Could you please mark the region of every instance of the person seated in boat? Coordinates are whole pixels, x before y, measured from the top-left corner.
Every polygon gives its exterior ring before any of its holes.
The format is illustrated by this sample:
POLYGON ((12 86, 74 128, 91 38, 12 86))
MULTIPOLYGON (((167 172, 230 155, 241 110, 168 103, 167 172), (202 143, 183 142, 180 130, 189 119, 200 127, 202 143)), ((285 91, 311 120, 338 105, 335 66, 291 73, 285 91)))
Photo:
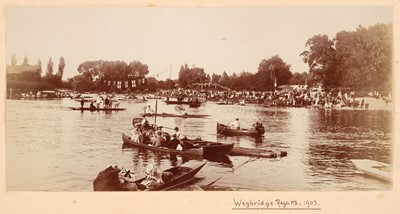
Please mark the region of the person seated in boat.
POLYGON ((143 185, 150 189, 158 186, 164 183, 162 179, 162 173, 160 169, 157 168, 159 167, 152 165, 154 164, 149 164, 146 168, 144 173, 146 177, 145 178, 141 183, 143 185))
MULTIPOLYGON (((148 105, 147 110, 148 111, 144 113, 147 113, 152 114, 155 112, 151 109, 150 105, 148 105)), ((145 111, 146 111, 146 110, 145 109, 145 111)))
POLYGON ((230 126, 235 129, 240 129, 240 125, 239 118, 236 118, 236 120, 230 123, 230 126))
POLYGON ((143 136, 140 129, 140 124, 135 124, 135 126, 133 130, 132 131, 131 140, 136 143, 143 143, 143 136))
POLYGON ((164 143, 165 145, 166 140, 164 139, 162 135, 162 131, 160 130, 159 129, 156 133, 156 138, 154 143, 153 146, 157 147, 161 147, 164 143))
POLYGON ((161 146, 164 147, 165 147, 169 149, 176 149, 179 147, 177 146, 181 144, 181 143, 179 139, 177 139, 177 135, 174 133, 173 135, 172 133, 171 140, 161 146))
POLYGON ((93 100, 90 105, 90 110, 95 110, 96 109, 96 105, 95 107, 93 100))
POLYGON ((182 115, 188 115, 188 114, 185 109, 182 109, 180 113, 182 115))
POLYGON ((110 104, 110 100, 108 96, 107 95, 104 101, 104 108, 108 108, 110 104))
POLYGON ((182 136, 180 131, 178 127, 176 127, 174 128, 175 132, 172 134, 175 134, 177 139, 182 139, 182 136))

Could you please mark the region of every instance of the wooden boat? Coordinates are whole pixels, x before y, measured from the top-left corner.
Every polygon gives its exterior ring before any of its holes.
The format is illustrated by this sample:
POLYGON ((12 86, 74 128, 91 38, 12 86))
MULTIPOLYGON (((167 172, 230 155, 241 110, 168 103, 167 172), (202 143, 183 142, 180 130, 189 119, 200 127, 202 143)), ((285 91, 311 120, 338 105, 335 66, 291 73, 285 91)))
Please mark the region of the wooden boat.
POLYGON ((185 137, 181 140, 184 149, 201 148, 203 148, 203 155, 206 156, 216 156, 225 155, 229 154, 232 150, 234 146, 233 142, 228 144, 215 142, 210 141, 196 140, 189 139, 185 137))
POLYGON ((82 108, 78 107, 68 107, 73 110, 88 111, 122 111, 127 109, 125 108, 94 108, 86 107, 82 108))
POLYGON ((172 104, 189 104, 193 101, 183 101, 171 100, 173 101, 169 100, 166 100, 164 101, 167 105, 172 104))
MULTIPOLYGON (((229 153, 227 154, 230 156, 245 156, 263 158, 275 158, 288 156, 286 151, 275 151, 263 149, 255 148, 234 147, 233 147, 229 153)), ((200 139, 189 139, 185 137, 182 141, 187 142, 191 142, 196 144, 200 144, 203 142, 207 142, 200 139)))
POLYGON ((156 147, 154 146, 141 143, 137 143, 131 140, 129 136, 123 133, 122 135, 122 139, 125 144, 130 145, 134 147, 144 148, 150 150, 154 151, 167 153, 174 154, 186 155, 193 156, 202 156, 203 154, 203 148, 197 148, 182 150, 171 149, 160 147, 156 147))
POLYGON ((286 151, 275 151, 263 149, 254 148, 234 147, 230 153, 228 154, 231 156, 245 156, 263 158, 275 158, 288 156, 286 151))
POLYGON ((146 116, 153 117, 151 116, 164 117, 172 117, 189 118, 202 118, 210 116, 211 115, 207 115, 197 114, 199 115, 191 114, 183 114, 185 115, 177 114, 161 113, 156 113, 158 114, 152 113, 144 113, 146 114, 141 114, 141 116, 146 116))
POLYGON ((93 187, 94 191, 127 191, 132 190, 128 187, 133 183, 136 188, 134 190, 159 191, 163 191, 172 190, 180 187, 196 180, 195 176, 203 167, 207 162, 206 162, 192 168, 187 166, 179 166, 173 167, 163 171, 162 174, 167 173, 171 175, 169 179, 164 181, 164 183, 151 189, 148 189, 140 183, 145 180, 145 177, 131 182, 119 183, 118 173, 122 170, 117 167, 118 166, 113 167, 111 166, 100 172, 96 178, 93 182, 93 187))
POLYGON ((234 103, 230 102, 229 103, 225 102, 218 102, 215 104, 220 105, 234 105, 234 103))
POLYGON ((200 102, 193 101, 189 103, 189 107, 194 108, 200 107, 201 106, 201 102, 200 102))
POLYGON ((351 159, 351 162, 361 171, 370 176, 387 182, 391 182, 392 180, 392 165, 384 163, 377 161, 366 159, 351 159))
POLYGON ((249 129, 234 129, 228 126, 223 124, 217 123, 217 134, 221 134, 229 136, 251 136, 258 137, 262 136, 265 132, 264 128, 262 125, 258 127, 253 127, 249 129))

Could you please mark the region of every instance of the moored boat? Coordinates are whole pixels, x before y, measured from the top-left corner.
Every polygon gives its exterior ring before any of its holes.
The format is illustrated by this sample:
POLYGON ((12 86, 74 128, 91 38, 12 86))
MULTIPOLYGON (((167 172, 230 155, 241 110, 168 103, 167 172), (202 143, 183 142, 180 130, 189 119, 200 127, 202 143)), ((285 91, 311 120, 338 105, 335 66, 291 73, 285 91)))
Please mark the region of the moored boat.
POLYGON ((234 147, 230 153, 228 154, 231 156, 245 156, 263 158, 275 158, 288 156, 286 151, 275 151, 263 149, 255 148, 254 148, 234 147))
POLYGON ((221 134, 229 136, 251 136, 258 137, 262 136, 265 132, 264 128, 261 123, 259 123, 253 126, 252 128, 248 129, 235 129, 223 124, 219 123, 217 123, 217 134, 221 134))
POLYGON ((149 145, 142 143, 138 143, 131 140, 129 136, 123 133, 122 135, 122 139, 125 144, 130 145, 136 147, 143 148, 154 151, 167 153, 174 154, 186 155, 193 156, 202 156, 203 154, 203 148, 195 148, 183 150, 179 150, 166 148, 162 147, 157 147, 150 145, 149 145))
POLYGON ((361 171, 367 175, 387 182, 391 182, 392 180, 392 166, 393 165, 384 163, 377 161, 366 159, 351 159, 351 162, 361 171))
POLYGON ((180 187, 196 180, 195 176, 203 167, 207 162, 198 165, 194 167, 182 166, 178 166, 167 169, 162 172, 162 184, 159 185, 152 188, 147 188, 141 184, 146 179, 145 177, 131 182, 126 182, 121 183, 119 177, 119 173, 122 171, 117 166, 113 167, 111 166, 101 171, 93 182, 93 187, 94 191, 123 191, 136 190, 159 191, 163 191, 172 190, 180 187))
POLYGON ((182 138, 181 141, 183 145, 183 148, 203 148, 203 155, 206 156, 216 156, 225 155, 229 154, 232 150, 235 144, 231 143, 222 143, 209 141, 197 140, 193 140, 186 138, 182 138))
MULTIPOLYGON (((288 156, 286 151, 275 151, 264 149, 256 148, 252 148, 236 147, 234 146, 228 154, 230 156, 245 156, 263 158, 275 158, 288 156)), ((203 142, 208 142, 206 141, 201 140, 201 138, 195 139, 191 139, 185 138, 181 141, 192 142, 190 143, 200 144, 203 142)))
POLYGON ((146 114, 141 114, 142 116, 146 116, 150 117, 154 116, 161 117, 172 117, 189 118, 204 118, 209 116, 211 115, 194 114, 174 114, 164 113, 160 113, 154 114, 156 113, 144 113, 146 114))

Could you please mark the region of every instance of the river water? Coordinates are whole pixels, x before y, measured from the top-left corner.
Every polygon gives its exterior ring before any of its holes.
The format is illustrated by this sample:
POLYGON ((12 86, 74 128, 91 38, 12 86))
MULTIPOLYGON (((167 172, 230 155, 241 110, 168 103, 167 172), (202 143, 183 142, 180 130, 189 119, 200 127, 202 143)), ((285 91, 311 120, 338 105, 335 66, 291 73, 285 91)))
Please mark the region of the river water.
MULTIPOLYGON (((122 148, 121 133, 130 133, 132 118, 143 112, 142 107, 148 105, 155 106, 155 100, 150 100, 145 103, 121 102, 120 107, 126 107, 127 111, 113 112, 89 112, 73 111, 67 107, 78 107, 79 103, 68 98, 57 100, 6 100, 6 191, 93 191, 92 182, 100 171, 111 165, 116 165, 133 170, 140 178, 147 163, 156 163, 162 169, 181 164, 190 166, 205 161, 209 162, 197 175, 204 178, 196 184, 202 186, 221 178, 211 186, 213 190, 250 191, 352 191, 391 190, 392 184, 383 182, 364 175, 353 166, 349 159, 371 159, 392 164, 393 131, 392 126, 392 111, 387 108, 376 108, 370 103, 370 110, 299 108, 269 108, 254 104, 221 106, 209 101, 196 109, 187 108, 189 113, 211 115, 205 119, 161 118, 157 117, 156 124, 168 127, 180 127, 182 133, 189 137, 201 136, 202 139, 223 142, 233 142, 236 146, 287 151, 288 156, 275 159, 252 159, 241 156, 230 156, 222 161, 211 160, 189 160, 178 156, 174 158, 166 154, 161 154, 130 148, 122 148), (225 137, 216 135, 216 122, 227 123, 240 117, 241 127, 246 128, 257 121, 262 122, 266 130, 265 137, 258 139, 247 137, 225 137)), ((158 112, 175 113, 174 105, 166 105, 158 100, 158 112)), ((154 118, 149 118, 150 123, 154 123, 154 118)))

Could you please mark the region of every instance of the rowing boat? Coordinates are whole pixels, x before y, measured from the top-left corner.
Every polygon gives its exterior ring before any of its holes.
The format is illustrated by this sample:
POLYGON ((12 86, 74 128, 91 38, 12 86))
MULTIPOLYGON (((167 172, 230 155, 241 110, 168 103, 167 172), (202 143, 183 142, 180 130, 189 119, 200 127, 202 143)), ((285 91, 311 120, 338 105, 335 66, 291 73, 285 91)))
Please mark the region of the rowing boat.
POLYGON ((185 137, 181 141, 183 145, 183 148, 203 148, 203 155, 206 156, 216 156, 225 155, 229 154, 232 150, 235 144, 231 143, 223 143, 208 141, 199 140, 195 140, 189 139, 185 137))
POLYGON ((123 133, 122 135, 122 139, 124 143, 124 144, 129 145, 135 147, 143 148, 154 151, 168 153, 172 154, 176 154, 192 156, 202 156, 203 154, 203 148, 194 148, 190 149, 182 150, 171 149, 163 147, 156 147, 151 145, 140 143, 135 142, 131 140, 129 136, 123 133))
POLYGON ((168 105, 171 104, 189 104, 193 101, 174 101, 167 100, 163 101, 168 105))
POLYGON ((182 114, 184 115, 177 114, 161 113, 156 113, 158 114, 152 113, 144 113, 146 114, 141 114, 142 116, 146 116, 150 117, 154 116, 161 117, 171 117, 188 118, 202 118, 210 116, 211 115, 204 115, 198 114, 200 115, 188 114, 182 114))
POLYGON ((196 180, 195 176, 203 167, 207 162, 205 162, 195 167, 179 166, 173 167, 163 171, 162 174, 169 174, 169 179, 165 179, 163 175, 163 183, 157 186, 150 189, 141 184, 146 178, 144 177, 140 179, 136 180, 132 182, 128 182, 120 183, 118 174, 122 170, 115 166, 116 167, 110 166, 99 173, 95 180, 93 182, 93 187, 94 191, 124 191, 135 190, 158 191, 163 191, 172 190, 180 187, 196 180))
POLYGON ((377 161, 366 159, 351 159, 351 161, 359 170, 372 177, 389 182, 393 181, 392 180, 392 165, 384 163, 377 161))
POLYGON ((264 128, 262 125, 258 127, 253 127, 249 129, 235 129, 223 124, 217 123, 217 134, 221 134, 229 136, 246 136, 261 137, 265 132, 264 128))
MULTIPOLYGON (((275 151, 257 148, 252 148, 236 147, 234 146, 228 154, 230 156, 245 156, 261 158, 275 158, 288 156, 286 151, 275 151)), ((189 143, 188 142, 196 144, 205 144, 209 141, 204 141, 200 139, 202 138, 196 139, 189 139, 185 137, 185 138, 181 140, 185 143, 189 143)), ((204 155, 206 153, 205 148, 206 147, 203 147, 204 151, 204 155)), ((231 145, 229 144, 223 144, 226 145, 231 145)))
POLYGON ((94 108, 86 107, 82 108, 78 107, 68 107, 73 110, 88 111, 122 111, 127 109, 125 108, 94 108))

